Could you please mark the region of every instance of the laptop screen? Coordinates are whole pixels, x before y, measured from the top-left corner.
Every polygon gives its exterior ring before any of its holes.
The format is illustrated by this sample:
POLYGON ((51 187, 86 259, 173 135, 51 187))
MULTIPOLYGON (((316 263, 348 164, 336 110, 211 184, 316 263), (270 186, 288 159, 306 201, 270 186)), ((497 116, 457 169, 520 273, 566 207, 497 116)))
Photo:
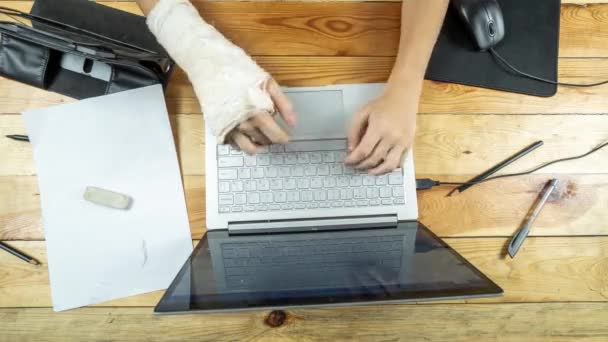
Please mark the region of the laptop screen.
POLYGON ((209 231, 199 243, 155 309, 158 313, 294 307, 304 305, 339 305, 386 301, 415 301, 493 296, 502 294, 502 290, 425 227, 415 222, 401 223, 395 228, 385 228, 344 231, 230 236, 227 231, 209 231))

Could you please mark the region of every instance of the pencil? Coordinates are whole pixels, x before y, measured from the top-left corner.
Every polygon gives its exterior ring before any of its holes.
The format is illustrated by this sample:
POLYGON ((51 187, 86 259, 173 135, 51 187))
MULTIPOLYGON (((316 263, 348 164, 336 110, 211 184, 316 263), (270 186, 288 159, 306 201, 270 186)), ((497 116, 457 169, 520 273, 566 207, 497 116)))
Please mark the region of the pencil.
POLYGON ((4 250, 13 255, 33 265, 39 265, 40 263, 35 259, 26 255, 10 246, 2 242, 0 242, 0 249, 4 250))
POLYGON ((23 141, 27 142, 29 141, 29 137, 26 135, 6 135, 6 139, 7 138, 18 141, 23 141))

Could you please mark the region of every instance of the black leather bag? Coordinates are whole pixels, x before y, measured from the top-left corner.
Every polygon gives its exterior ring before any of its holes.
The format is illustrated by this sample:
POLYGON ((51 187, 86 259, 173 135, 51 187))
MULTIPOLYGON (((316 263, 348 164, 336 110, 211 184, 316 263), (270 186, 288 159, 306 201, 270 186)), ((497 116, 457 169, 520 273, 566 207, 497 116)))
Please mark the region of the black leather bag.
POLYGON ((38 0, 32 10, 32 15, 0 6, 0 12, 17 21, 0 21, 0 75, 21 82, 43 89, 55 92, 79 99, 103 95, 160 83, 165 87, 175 65, 164 50, 158 45, 146 26, 143 17, 120 11, 85 0, 38 0), (74 18, 87 18, 86 24, 80 25, 74 22, 74 18), (129 35, 138 38, 129 40, 129 35))

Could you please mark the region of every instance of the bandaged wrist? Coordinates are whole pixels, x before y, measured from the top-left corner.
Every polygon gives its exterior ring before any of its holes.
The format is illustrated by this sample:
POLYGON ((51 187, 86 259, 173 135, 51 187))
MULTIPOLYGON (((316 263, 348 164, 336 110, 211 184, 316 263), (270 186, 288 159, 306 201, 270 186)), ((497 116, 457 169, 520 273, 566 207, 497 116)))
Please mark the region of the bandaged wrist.
POLYGON ((169 54, 186 73, 200 102, 206 123, 217 137, 219 142, 224 142, 226 135, 241 122, 259 112, 274 112, 274 104, 264 86, 270 75, 260 67, 243 50, 232 43, 213 27, 205 22, 191 3, 187 0, 160 0, 148 15, 147 22, 149 28, 169 54))

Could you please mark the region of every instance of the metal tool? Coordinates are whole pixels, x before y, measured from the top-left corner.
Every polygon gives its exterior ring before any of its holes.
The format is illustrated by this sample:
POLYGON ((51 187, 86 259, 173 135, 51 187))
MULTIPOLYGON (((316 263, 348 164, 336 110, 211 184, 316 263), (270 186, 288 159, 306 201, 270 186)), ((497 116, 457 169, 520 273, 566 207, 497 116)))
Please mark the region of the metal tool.
POLYGON ((552 179, 547 183, 542 192, 540 198, 533 207, 532 211, 527 218, 524 224, 520 229, 513 237, 509 244, 508 251, 509 255, 513 258, 520 248, 523 243, 525 239, 528 235, 531 227, 553 191, 558 183, 558 179, 552 179))

